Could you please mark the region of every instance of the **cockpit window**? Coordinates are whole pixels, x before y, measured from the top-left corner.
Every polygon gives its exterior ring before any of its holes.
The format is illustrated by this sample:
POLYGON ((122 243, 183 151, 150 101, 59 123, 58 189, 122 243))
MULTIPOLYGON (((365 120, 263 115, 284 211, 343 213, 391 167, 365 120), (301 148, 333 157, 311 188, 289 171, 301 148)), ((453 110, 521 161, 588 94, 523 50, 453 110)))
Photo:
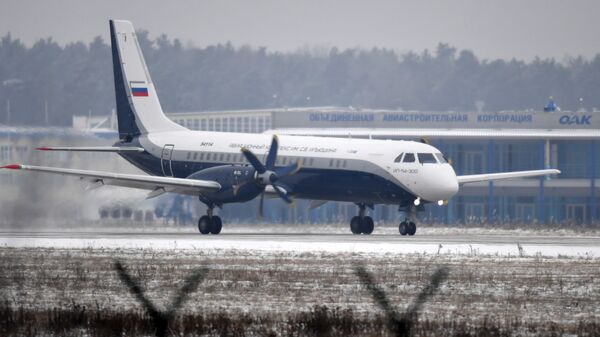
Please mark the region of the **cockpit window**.
POLYGON ((410 163, 415 162, 415 155, 412 153, 407 153, 404 155, 403 162, 406 163, 410 163))
POLYGON ((432 163, 438 163, 432 153, 419 153, 418 155, 419 161, 421 164, 432 163))
POLYGON ((394 161, 396 163, 402 162, 401 161, 401 159, 404 153, 400 153, 402 154, 398 155, 394 161))
POLYGON ((438 162, 442 164, 447 163, 447 161, 443 155, 442 153, 436 153, 434 154, 438 161, 438 162))

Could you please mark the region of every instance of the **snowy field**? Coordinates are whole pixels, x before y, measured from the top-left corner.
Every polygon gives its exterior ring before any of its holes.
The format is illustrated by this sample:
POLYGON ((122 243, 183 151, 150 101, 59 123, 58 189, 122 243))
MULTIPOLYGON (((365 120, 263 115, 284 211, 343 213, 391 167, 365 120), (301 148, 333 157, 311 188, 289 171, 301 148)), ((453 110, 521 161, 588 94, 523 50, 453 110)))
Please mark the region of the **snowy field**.
MULTIPOLYGON (((25 325, 37 325, 49 335, 79 335, 75 331, 85 331, 80 335, 103 335, 96 321, 103 315, 105 321, 127 315, 133 323, 141 311, 140 306, 119 279, 114 269, 114 260, 120 260, 148 292, 148 296, 162 308, 166 307, 192 270, 202 267, 210 268, 208 275, 186 303, 174 331, 190 335, 275 335, 306 336, 318 334, 372 336, 388 334, 381 311, 354 272, 356 266, 365 266, 399 311, 403 311, 426 285, 437 268, 447 266, 450 275, 423 307, 413 335, 459 336, 597 336, 600 332, 600 256, 597 237, 591 234, 549 232, 543 233, 474 230, 468 231, 425 229, 418 236, 407 238, 385 233, 368 237, 333 233, 318 235, 303 233, 252 233, 242 230, 218 236, 200 236, 191 231, 132 231, 124 229, 110 232, 79 231, 32 233, 0 232, 0 299, 3 303, 0 324, 25 313, 22 327, 15 323, 0 331, 4 335, 26 335, 25 325), (75 328, 61 320, 66 327, 58 334, 52 327, 48 312, 87 318, 75 328)), ((131 323, 124 334, 153 335, 131 323)))

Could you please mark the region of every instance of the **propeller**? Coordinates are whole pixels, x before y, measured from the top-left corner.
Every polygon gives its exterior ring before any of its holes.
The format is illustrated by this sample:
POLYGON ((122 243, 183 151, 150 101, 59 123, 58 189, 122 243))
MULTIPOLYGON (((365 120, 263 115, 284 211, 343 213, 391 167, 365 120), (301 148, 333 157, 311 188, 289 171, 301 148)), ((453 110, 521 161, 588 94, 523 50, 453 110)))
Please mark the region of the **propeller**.
POLYGON ((255 182, 262 187, 262 191, 259 206, 259 218, 262 218, 263 214, 264 194, 266 186, 272 186, 272 187, 279 197, 289 204, 293 202, 289 195, 291 188, 280 181, 281 177, 292 175, 296 173, 300 168, 300 162, 297 161, 287 166, 275 168, 278 150, 279 142, 278 136, 274 134, 267 156, 264 166, 253 152, 246 148, 242 148, 241 151, 250 164, 255 168, 255 182))

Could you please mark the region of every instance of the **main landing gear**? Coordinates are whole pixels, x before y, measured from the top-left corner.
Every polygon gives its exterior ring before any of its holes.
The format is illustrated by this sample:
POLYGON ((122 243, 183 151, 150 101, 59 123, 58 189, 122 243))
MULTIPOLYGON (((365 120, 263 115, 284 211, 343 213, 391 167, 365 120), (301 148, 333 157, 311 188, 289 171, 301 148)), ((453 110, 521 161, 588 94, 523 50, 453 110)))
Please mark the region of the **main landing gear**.
POLYGON ((207 211, 207 215, 200 217, 198 224, 198 229, 200 233, 204 235, 209 233, 214 234, 219 234, 222 229, 222 221, 220 217, 213 214, 214 206, 209 206, 207 211))
POLYGON ((366 204, 358 204, 359 208, 359 215, 352 218, 350 224, 350 229, 353 234, 364 234, 368 235, 372 233, 374 229, 374 222, 372 218, 368 216, 365 216, 365 210, 366 204))

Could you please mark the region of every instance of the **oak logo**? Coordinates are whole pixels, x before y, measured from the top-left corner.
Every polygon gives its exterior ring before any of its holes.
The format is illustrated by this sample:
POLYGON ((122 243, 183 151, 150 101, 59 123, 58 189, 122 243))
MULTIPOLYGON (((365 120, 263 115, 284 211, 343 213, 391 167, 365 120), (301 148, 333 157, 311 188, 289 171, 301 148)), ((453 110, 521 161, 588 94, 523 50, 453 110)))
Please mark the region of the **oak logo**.
POLYGON ((564 115, 560 117, 559 122, 562 125, 590 125, 590 121, 592 117, 592 115, 574 115, 570 116, 568 115, 564 115))

